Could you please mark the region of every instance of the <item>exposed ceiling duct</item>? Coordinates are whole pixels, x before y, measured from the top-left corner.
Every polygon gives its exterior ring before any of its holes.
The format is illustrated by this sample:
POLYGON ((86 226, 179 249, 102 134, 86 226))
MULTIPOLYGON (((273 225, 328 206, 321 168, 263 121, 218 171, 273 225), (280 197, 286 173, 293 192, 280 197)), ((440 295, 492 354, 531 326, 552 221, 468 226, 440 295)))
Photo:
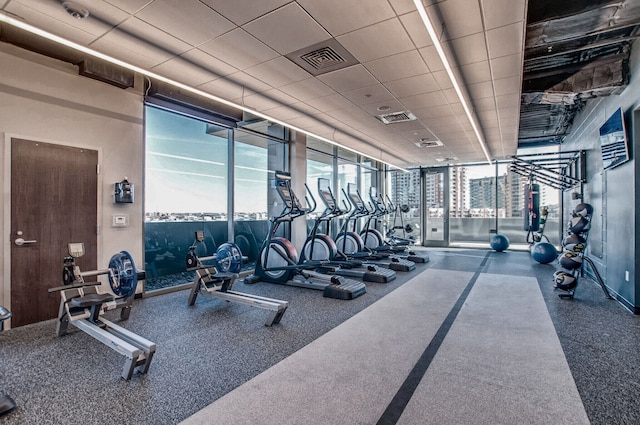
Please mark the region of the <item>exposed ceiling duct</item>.
POLYGON ((629 83, 629 60, 632 42, 638 37, 640 18, 640 2, 633 0, 587 0, 568 2, 560 2, 548 0, 529 1, 525 43, 525 54, 523 68, 523 83, 518 142, 519 148, 547 143, 561 143, 569 132, 574 118, 588 99, 621 93, 629 83))

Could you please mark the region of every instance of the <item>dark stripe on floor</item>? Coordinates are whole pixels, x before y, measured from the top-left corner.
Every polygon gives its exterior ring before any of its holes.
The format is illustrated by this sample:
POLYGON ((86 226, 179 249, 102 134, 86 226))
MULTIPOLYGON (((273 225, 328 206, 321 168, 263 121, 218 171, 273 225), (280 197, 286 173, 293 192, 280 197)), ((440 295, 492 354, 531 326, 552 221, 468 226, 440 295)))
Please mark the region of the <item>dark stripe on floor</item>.
POLYGON ((474 274, 449 313, 412 370, 407 377, 400 388, 391 401, 378 421, 376 425, 395 425, 398 421, 412 397, 415 391, 428 369, 466 300, 476 281, 483 270, 492 251, 488 251, 474 274))

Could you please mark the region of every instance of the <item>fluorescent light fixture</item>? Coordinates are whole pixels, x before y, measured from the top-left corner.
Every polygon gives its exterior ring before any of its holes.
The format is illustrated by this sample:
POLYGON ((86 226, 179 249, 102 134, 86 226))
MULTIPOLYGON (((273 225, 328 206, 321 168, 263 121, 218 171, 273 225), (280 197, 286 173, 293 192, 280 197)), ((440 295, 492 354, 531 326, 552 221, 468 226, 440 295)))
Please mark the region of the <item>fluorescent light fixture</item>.
POLYGON ((487 161, 491 164, 492 162, 482 135, 481 135, 471 111, 467 103, 443 49, 437 34, 428 16, 425 8, 421 0, 414 0, 414 3, 442 62, 465 112, 487 161))
POLYGON ((322 141, 342 148, 352 152, 382 163, 400 171, 409 172, 406 169, 382 160, 374 158, 361 152, 324 137, 320 136, 298 127, 288 124, 285 122, 252 109, 235 103, 182 83, 168 78, 150 71, 115 58, 46 31, 0 12, 0 21, 52 41, 135 72, 168 84, 194 94, 238 109, 293 130, 322 141))

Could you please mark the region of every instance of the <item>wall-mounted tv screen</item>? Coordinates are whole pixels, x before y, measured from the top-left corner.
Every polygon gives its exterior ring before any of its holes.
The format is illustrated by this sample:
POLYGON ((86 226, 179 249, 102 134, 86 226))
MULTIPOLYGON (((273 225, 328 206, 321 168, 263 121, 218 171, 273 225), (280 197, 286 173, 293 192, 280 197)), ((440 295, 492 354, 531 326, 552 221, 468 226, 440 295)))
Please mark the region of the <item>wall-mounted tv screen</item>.
POLYGON ((603 164, 603 169, 609 169, 617 166, 629 160, 629 153, 624 121, 624 117, 621 108, 618 108, 600 128, 599 133, 603 164))

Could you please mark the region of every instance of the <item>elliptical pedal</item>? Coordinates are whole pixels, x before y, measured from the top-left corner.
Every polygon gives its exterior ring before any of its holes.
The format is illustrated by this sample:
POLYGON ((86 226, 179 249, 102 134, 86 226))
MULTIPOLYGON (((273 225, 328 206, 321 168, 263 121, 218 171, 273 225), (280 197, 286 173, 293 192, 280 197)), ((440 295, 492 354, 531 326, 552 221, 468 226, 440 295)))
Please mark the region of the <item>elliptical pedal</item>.
POLYGON ((429 257, 427 253, 420 253, 413 251, 409 251, 406 259, 415 263, 426 263, 430 261, 429 257))
POLYGON ((349 300, 356 298, 366 293, 366 285, 362 282, 350 279, 347 279, 341 276, 331 276, 331 284, 325 287, 323 291, 323 296, 325 297, 338 299, 349 300))
POLYGON ((415 270, 416 267, 415 262, 395 257, 391 257, 391 261, 388 265, 388 268, 395 271, 407 272, 415 270))

